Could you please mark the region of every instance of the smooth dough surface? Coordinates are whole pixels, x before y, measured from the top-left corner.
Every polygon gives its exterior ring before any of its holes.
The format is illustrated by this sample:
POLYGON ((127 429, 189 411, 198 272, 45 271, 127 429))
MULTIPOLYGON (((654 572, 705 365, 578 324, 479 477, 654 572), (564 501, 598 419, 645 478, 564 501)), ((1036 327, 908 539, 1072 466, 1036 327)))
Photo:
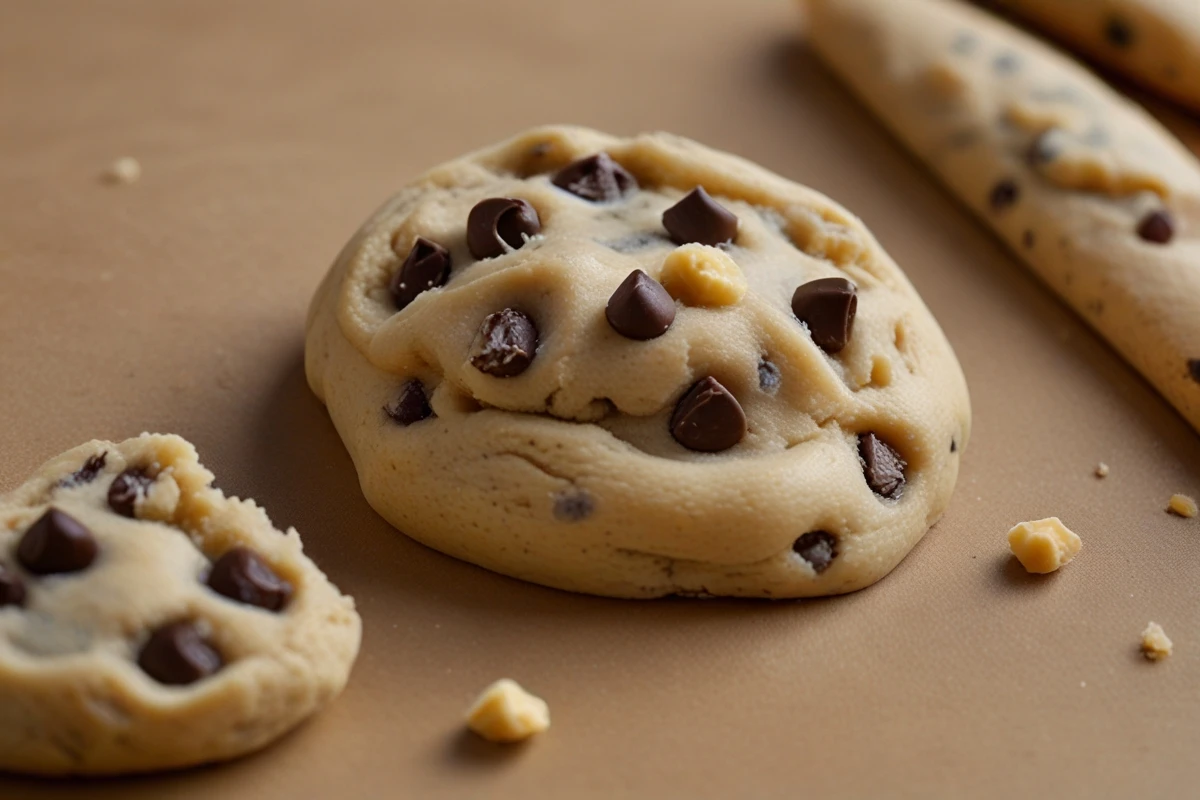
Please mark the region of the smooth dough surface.
POLYGON ((228 498, 210 485, 214 476, 199 463, 194 448, 178 436, 146 435, 120 443, 92 441, 50 460, 22 486, 0 499, 0 565, 10 581, 15 574, 27 594, 20 605, 0 605, 0 770, 45 774, 116 774, 174 768, 231 758, 259 749, 301 722, 342 691, 359 647, 361 623, 353 605, 303 553, 296 531, 280 532, 252 501, 228 498), (162 684, 140 668, 139 656, 153 630, 177 622, 194 623, 225 662, 217 672, 186 685, 162 684), (97 547, 94 562, 76 572, 40 575, 26 568, 19 552, 23 536, 50 508, 67 514, 89 529, 97 547), (205 585, 212 563, 235 547, 251 548, 291 589, 290 600, 277 612, 229 599, 205 585), (108 500, 111 486, 128 468, 152 475, 133 503, 133 518, 115 513, 108 500))
POLYGON ((559 588, 620 597, 653 597, 671 594, 782 597, 834 594, 867 586, 889 572, 942 514, 950 498, 971 422, 965 381, 948 342, 906 278, 856 217, 822 195, 734 157, 666 133, 620 139, 582 128, 548 126, 428 171, 388 202, 351 239, 315 295, 308 320, 306 364, 310 386, 324 402, 355 463, 364 493, 373 507, 401 531, 444 552, 509 575, 559 588), (636 268, 656 279, 676 246, 663 231, 662 213, 699 185, 740 220, 735 244, 721 246, 745 277, 746 292, 720 291, 721 304, 695 308, 676 301, 676 319, 664 335, 642 342, 619 336, 606 320, 606 303, 636 268), (712 375, 738 400, 749 424, 744 439, 720 453, 692 452, 671 437, 671 415, 689 386, 712 375), (825 276, 847 278, 858 286, 858 311, 850 342, 832 357, 815 344, 788 305, 798 285, 825 276), (540 343, 529 369, 511 378, 483 374, 468 358, 483 319, 506 308, 520 308, 536 322, 540 343), (479 261, 470 255, 464 232, 472 206, 489 197, 524 198, 541 216, 542 231, 518 249, 479 261), (551 183, 557 169, 603 151, 635 176, 640 188, 613 202, 591 203, 551 183), (448 280, 397 311, 386 286, 419 235, 447 248, 454 264, 448 280), (891 499, 875 494, 866 482, 857 437, 873 432, 907 461, 904 489, 891 499), (425 385, 433 415, 408 425, 395 424, 384 410, 411 379, 425 385), (833 548, 820 549, 793 548, 805 533, 822 531, 833 548))
POLYGON ((1179 410, 1195 429, 1200 427, 1200 168, 1195 158, 1144 110, 1120 96, 1084 68, 1012 26, 968 5, 936 0, 808 0, 809 36, 815 50, 907 145, 1052 288, 1097 330, 1179 410))

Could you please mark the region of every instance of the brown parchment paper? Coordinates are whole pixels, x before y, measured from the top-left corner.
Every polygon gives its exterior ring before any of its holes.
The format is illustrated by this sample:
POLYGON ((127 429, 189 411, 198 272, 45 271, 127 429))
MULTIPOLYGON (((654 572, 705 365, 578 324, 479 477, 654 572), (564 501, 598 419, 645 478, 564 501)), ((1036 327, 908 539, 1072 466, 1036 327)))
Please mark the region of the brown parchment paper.
MULTIPOLYGON (((0 5, 0 489, 12 488, 44 459, 91 437, 119 439, 146 430, 181 433, 195 442, 224 490, 260 500, 278 524, 298 526, 312 555, 358 602, 365 619, 364 649, 347 692, 333 707, 265 753, 223 766, 134 780, 50 782, 0 776, 0 798, 881 797, 1188 796, 1200 774, 1200 524, 1164 513, 1172 492, 1200 493, 1200 437, 928 178, 805 51, 794 6, 784 0, 475 1, 471 0, 208 0, 201 2, 46 0, 0 5), (811 603, 624 602, 569 595, 500 577, 425 549, 392 530, 363 502, 350 461, 302 375, 302 330, 308 297, 341 245, 376 205, 424 167, 544 121, 581 123, 623 134, 663 128, 733 151, 826 192, 862 216, 913 280, 953 341, 972 388, 976 428, 950 512, 887 580, 859 594, 811 603), (525 746, 501 750, 461 732, 460 715, 479 689, 501 675, 518 679, 551 703, 553 729, 525 746), (1060 574, 1034 579, 1010 561, 1003 535, 1014 522, 1058 514, 1084 538, 1083 553, 1060 574), (1177 643, 1169 661, 1150 665, 1137 652, 1139 632, 1155 619, 1177 643), (134 186, 103 186, 97 175, 116 156, 139 158, 145 174, 134 186), (1104 482, 1091 475, 1100 459, 1113 469, 1104 482)), ((1200 126, 1175 114, 1169 122, 1195 145, 1200 126)))

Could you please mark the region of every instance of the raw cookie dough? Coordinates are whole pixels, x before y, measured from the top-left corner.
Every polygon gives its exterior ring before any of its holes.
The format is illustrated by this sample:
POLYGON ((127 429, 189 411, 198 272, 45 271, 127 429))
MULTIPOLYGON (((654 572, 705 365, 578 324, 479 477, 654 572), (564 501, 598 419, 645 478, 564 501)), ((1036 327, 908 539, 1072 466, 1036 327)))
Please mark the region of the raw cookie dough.
POLYGON ((945 337, 907 280, 857 218, 821 195, 734 157, 664 133, 619 139, 579 127, 538 129, 428 172, 383 206, 348 244, 314 297, 308 322, 306 373, 351 454, 367 499, 378 512, 406 534, 449 554, 509 575, 564 589, 624 597, 688 594, 788 597, 846 592, 869 585, 889 572, 940 516, 949 500, 971 424, 965 381, 945 337), (676 264, 679 302, 660 283, 667 263, 676 264))
POLYGON ((342 690, 359 647, 360 621, 351 599, 342 595, 302 552, 296 531, 280 532, 252 501, 227 498, 210 484, 214 476, 199 463, 193 446, 177 436, 145 435, 117 444, 95 440, 52 459, 22 486, 0 498, 0 770, 50 775, 130 773, 175 768, 236 757, 267 745, 322 707, 342 690))
POLYGON ((1151 621, 1142 633, 1141 640, 1141 649, 1143 654, 1148 660, 1155 661, 1163 660, 1171 655, 1173 651, 1173 643, 1160 624, 1151 621))
POLYGON ((497 681, 483 691, 466 714, 467 725, 471 730, 489 741, 507 743, 522 741, 550 728, 550 718, 548 705, 544 700, 530 693, 513 680, 505 678, 497 681))
POLYGON ((917 155, 1046 282, 1155 385, 1195 428, 1200 429, 1200 198, 1200 168, 1193 156, 1144 111, 1121 97, 1079 65, 1022 32, 974 7, 940 0, 808 0, 810 39, 816 50, 917 155))
POLYGON ((1064 525, 1058 517, 1051 518, 1020 523, 1012 528, 1007 535, 1008 543, 1013 554, 1028 572, 1042 574, 1054 572, 1072 560, 1083 546, 1080 537, 1064 525))

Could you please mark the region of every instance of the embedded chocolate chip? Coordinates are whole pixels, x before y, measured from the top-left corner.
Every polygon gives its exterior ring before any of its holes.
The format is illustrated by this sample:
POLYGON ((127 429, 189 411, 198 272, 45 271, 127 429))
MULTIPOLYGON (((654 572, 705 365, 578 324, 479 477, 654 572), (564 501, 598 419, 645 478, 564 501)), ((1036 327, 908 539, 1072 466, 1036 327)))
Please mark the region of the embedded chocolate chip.
POLYGON ((992 210, 998 212, 1005 210, 1016 204, 1019 197, 1019 188, 1011 179, 1005 179, 998 182, 990 192, 989 201, 992 210))
POLYGON ((98 546, 92 533, 80 522, 66 513, 51 507, 23 534, 17 550, 18 561, 30 572, 40 575, 67 573, 80 571, 92 564, 98 552, 98 546))
POLYGON ((1139 237, 1148 242, 1159 244, 1168 244, 1174 236, 1174 224, 1172 216, 1166 211, 1157 210, 1150 212, 1141 219, 1137 231, 1139 237))
POLYGON ((138 657, 138 664, 145 673, 158 682, 167 685, 188 685, 218 672, 224 666, 222 657, 200 632, 194 623, 185 621, 167 624, 153 631, 138 657))
POLYGON ((1134 39, 1134 33, 1130 23, 1119 17, 1113 16, 1106 20, 1104 26, 1104 38, 1115 47, 1123 49, 1130 47, 1134 39))
POLYGON ((670 421, 670 430, 675 440, 688 449, 704 452, 718 452, 732 447, 742 440, 747 430, 746 418, 743 410, 735 397, 713 377, 709 376, 695 383, 678 403, 670 421))
POLYGON ((137 499, 144 496, 154 481, 143 468, 128 468, 118 475, 110 486, 107 498, 108 505, 115 513, 130 518, 135 517, 137 499))
POLYGON ((663 335, 674 321, 676 313, 675 302, 662 285, 640 270, 634 270, 618 287, 608 301, 605 313, 610 326, 618 333, 630 339, 647 340, 663 335))
POLYGON ((16 574, 8 570, 4 565, 0 563, 0 608, 7 606, 23 606, 26 598, 26 590, 23 580, 16 574))
POLYGON ((643 250, 656 245, 664 246, 672 244, 667 237, 657 233, 649 232, 642 232, 629 235, 618 239, 602 241, 601 244, 617 252, 628 253, 643 250))
POLYGON ((538 331, 532 320, 522 312, 507 308, 502 311, 491 314, 484 320, 472 349, 470 360, 473 366, 480 371, 496 377, 512 377, 525 371, 533 361, 538 344, 538 331))
POLYGON ((414 300, 420 293, 445 284, 449 277, 451 266, 451 257, 446 248, 422 237, 418 237, 400 267, 389 282, 389 289, 397 309, 402 310, 414 300))
POLYGON ((814 342, 826 352, 832 354, 839 352, 846 346, 851 336, 857 308, 856 286, 847 279, 834 277, 814 280, 801 285, 795 291, 792 298, 792 309, 795 316, 807 326, 814 342))
POLYGON ((1190 376, 1195 382, 1200 383, 1200 359, 1190 359, 1188 362, 1188 371, 1190 376))
POLYGON ((831 534, 822 530, 807 532, 799 537, 793 545, 793 550, 802 558, 819 574, 825 571, 832 563, 837 554, 837 539, 831 534))
POLYGON ((425 419, 433 414, 422 381, 415 379, 410 379, 404 383, 397 397, 384 407, 385 414, 401 426, 407 426, 425 419))
POLYGON ((93 481, 106 464, 107 451, 95 456, 90 457, 78 470, 58 482, 56 486, 67 488, 89 483, 93 481))
POLYGON ((239 602, 278 612, 286 605, 293 592, 292 585, 278 576, 260 555, 249 548, 238 546, 227 552, 216 561, 211 570, 207 584, 216 593, 239 602))
POLYGON ((553 184, 585 200, 599 203, 610 202, 621 199, 627 193, 637 189, 638 184, 634 176, 617 163, 606 153, 601 153, 576 161, 560 170, 552 179, 553 184))
POLYGON ((574 489, 556 495, 553 510, 554 516, 561 521, 574 522, 584 520, 594 512, 594 502, 590 494, 582 489, 574 489))
POLYGON ((677 244, 697 243, 712 246, 733 241, 738 233, 738 218, 711 198, 703 187, 697 187, 676 204, 663 212, 662 221, 672 240, 677 244))
POLYGON ((781 381, 781 372, 778 366, 769 360, 763 358, 759 360, 758 371, 760 389, 769 394, 774 394, 779 388, 781 381))
POLYGON ((525 200, 514 198, 490 198, 479 202, 470 210, 467 226, 467 244, 472 255, 479 260, 503 255, 510 249, 520 249, 528 238, 540 233, 541 223, 536 210, 525 200))
POLYGON ((869 486, 877 494, 887 498, 895 496, 905 483, 904 471, 907 465, 895 450, 872 433, 859 436, 859 451, 864 464, 864 475, 869 486))
POLYGON ((956 439, 952 438, 950 446, 950 453, 957 453, 957 443, 956 439))

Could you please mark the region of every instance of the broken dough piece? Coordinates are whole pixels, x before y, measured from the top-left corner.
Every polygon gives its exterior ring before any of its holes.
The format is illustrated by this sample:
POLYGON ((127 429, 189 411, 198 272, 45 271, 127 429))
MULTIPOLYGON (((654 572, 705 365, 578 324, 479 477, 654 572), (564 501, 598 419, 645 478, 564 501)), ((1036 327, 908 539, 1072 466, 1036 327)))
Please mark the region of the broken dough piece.
POLYGON ((1152 661, 1162 660, 1170 656, 1173 650, 1173 644, 1160 624, 1151 621, 1142 633, 1141 648, 1146 658, 1152 661))
POLYGON ((1195 500, 1190 496, 1176 493, 1170 499, 1168 505, 1168 511, 1181 517, 1188 518, 1195 518, 1200 511, 1195 500))
POLYGON ((510 743, 524 740, 549 728, 550 724, 549 708, 544 700, 528 692, 513 680, 505 678, 497 681, 485 689, 468 711, 466 717, 469 728, 487 740, 495 742, 510 743))
POLYGON ((1020 523, 1008 532, 1008 542, 1013 554, 1030 573, 1044 574, 1055 571, 1071 561, 1080 550, 1082 545, 1080 537, 1070 530, 1055 516, 1047 519, 1020 523))

